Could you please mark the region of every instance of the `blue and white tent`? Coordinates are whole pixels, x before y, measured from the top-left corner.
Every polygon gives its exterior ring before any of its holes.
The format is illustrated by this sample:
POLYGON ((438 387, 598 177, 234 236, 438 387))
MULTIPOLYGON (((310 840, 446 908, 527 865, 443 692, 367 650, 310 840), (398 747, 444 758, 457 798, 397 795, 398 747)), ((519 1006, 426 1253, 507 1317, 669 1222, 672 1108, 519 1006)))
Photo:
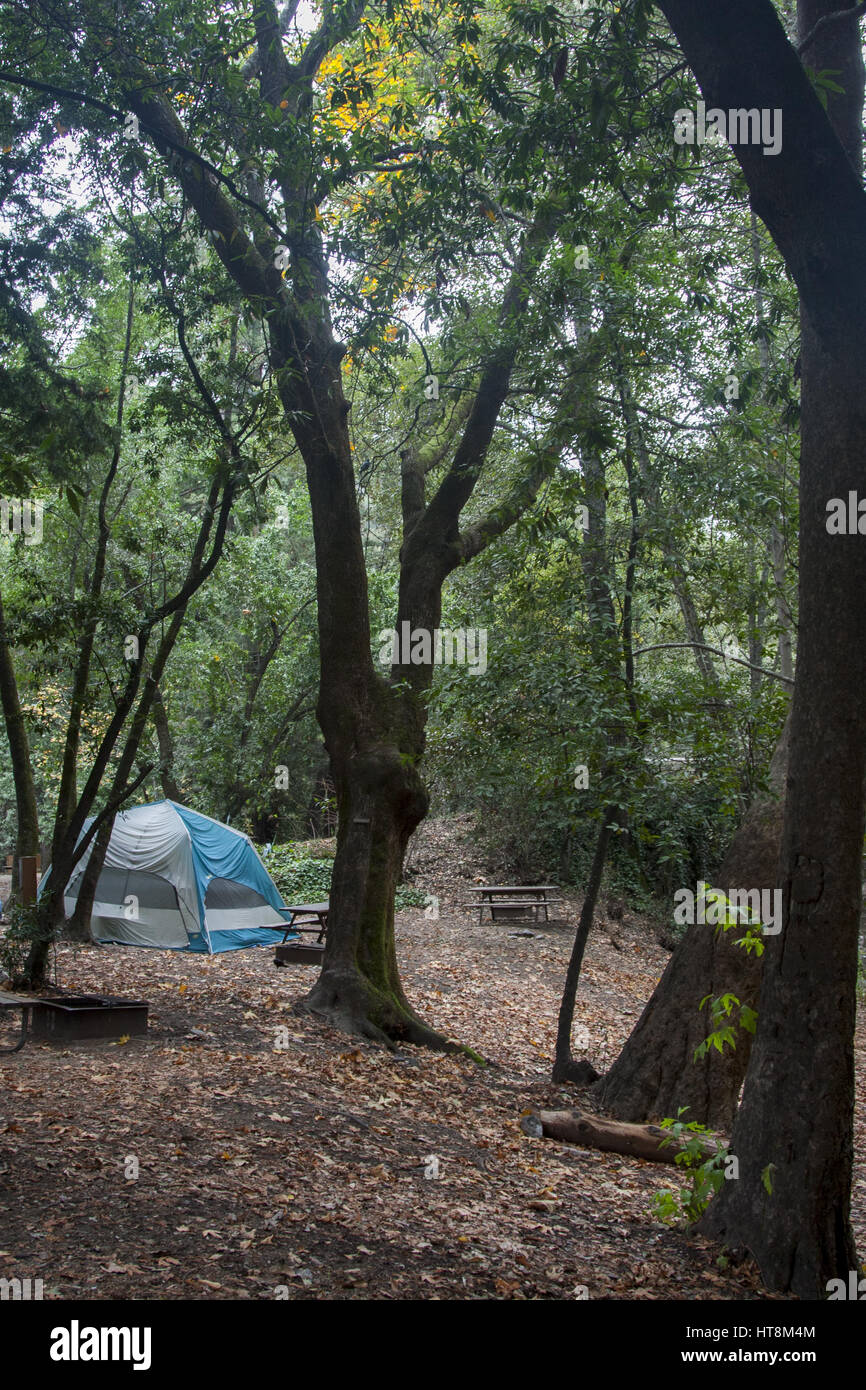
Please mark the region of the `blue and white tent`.
MULTIPOLYGON (((274 944, 275 934, 263 927, 285 925, 290 913, 248 836, 184 806, 167 800, 117 813, 104 863, 97 885, 91 919, 91 931, 94 941, 210 954, 261 944, 274 944)), ((89 848, 74 872, 64 894, 65 915, 70 916, 76 904, 80 882, 90 853, 89 848)))

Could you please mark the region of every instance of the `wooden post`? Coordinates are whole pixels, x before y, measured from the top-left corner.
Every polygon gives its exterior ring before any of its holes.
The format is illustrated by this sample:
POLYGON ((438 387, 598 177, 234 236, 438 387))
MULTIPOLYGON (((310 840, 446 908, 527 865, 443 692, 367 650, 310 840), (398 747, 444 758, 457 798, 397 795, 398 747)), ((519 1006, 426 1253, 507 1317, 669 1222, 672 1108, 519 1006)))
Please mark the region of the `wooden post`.
POLYGON ((37 895, 37 856, 21 856, 19 860, 19 879, 22 905, 35 903, 37 895))

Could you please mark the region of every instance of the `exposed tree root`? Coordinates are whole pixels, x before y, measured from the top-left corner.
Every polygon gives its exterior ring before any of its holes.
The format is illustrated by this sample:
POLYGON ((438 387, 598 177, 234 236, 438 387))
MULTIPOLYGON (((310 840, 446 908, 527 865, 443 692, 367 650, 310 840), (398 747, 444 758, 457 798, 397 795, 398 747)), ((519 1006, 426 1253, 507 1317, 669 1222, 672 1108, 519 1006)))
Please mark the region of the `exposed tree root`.
POLYGON ((472 1049, 436 1031, 417 1016, 406 1001, 378 990, 354 972, 332 970, 321 976, 309 993, 294 1005, 296 1012, 311 1014, 343 1032, 368 1038, 393 1051, 402 1043, 416 1044, 439 1052, 464 1055, 480 1065, 486 1065, 486 1059, 472 1049))
POLYGON ((552 1075, 553 1081, 559 1083, 569 1083, 582 1087, 588 1087, 601 1078, 599 1074, 589 1061, 585 1060, 576 1061, 569 1059, 563 1063, 558 1062, 554 1064, 552 1075))

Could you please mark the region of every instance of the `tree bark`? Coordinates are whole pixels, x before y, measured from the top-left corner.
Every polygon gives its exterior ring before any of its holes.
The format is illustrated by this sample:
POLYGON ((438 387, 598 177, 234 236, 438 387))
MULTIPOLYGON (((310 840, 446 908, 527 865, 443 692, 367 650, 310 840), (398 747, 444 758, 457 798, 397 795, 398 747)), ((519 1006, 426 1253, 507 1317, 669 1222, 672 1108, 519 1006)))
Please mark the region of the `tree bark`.
POLYGON ((157 739, 160 759, 159 768, 160 781, 164 798, 183 805, 183 798, 174 776, 174 744, 161 689, 157 688, 154 693, 151 712, 157 739))
MULTIPOLYGON (((761 971, 760 960, 734 944, 735 929, 725 932, 708 925, 691 925, 672 955, 661 979, 615 1063, 593 1089, 594 1099, 617 1117, 631 1122, 676 1117, 679 1109, 688 1106, 687 1119, 730 1132, 751 1050, 752 1035, 741 1029, 736 1048, 720 1054, 713 1048, 699 1062, 694 1060, 695 1050, 710 1031, 708 1014, 698 1006, 707 995, 735 994, 741 1003, 757 1009, 761 971)), ((757 799, 737 832, 712 883, 726 892, 733 887, 776 888, 784 801, 780 799, 787 769, 789 725, 787 721, 771 764, 768 794, 757 799)))
MULTIPOLYGON (((730 1132, 751 1051, 752 1035, 740 1032, 736 1051, 714 1052, 695 1063, 694 1050, 710 1030, 706 1013, 698 1010, 700 999, 730 991, 751 1008, 758 1008, 761 968, 759 959, 733 946, 733 933, 719 934, 710 926, 691 926, 674 953, 663 976, 616 1062, 592 1092, 600 1104, 622 1119, 636 1121, 675 1116, 680 1107, 688 1107, 688 1118, 730 1132)), ((787 720, 771 765, 768 794, 757 797, 737 832, 718 871, 713 875, 713 884, 725 890, 739 885, 773 889, 777 883, 790 724, 787 720)))
POLYGON ((68 921, 68 933, 71 939, 81 941, 89 941, 91 937, 91 918, 97 884, 103 867, 114 822, 114 817, 109 817, 102 825, 96 835, 81 881, 72 917, 68 921))
POLYGON ((12 876, 11 896, 13 900, 19 895, 19 857, 38 855, 40 846, 38 808, 26 725, 21 707, 14 665, 8 638, 2 599, 0 595, 0 697, 9 747, 16 801, 16 840, 12 876))
POLYGON ((566 974, 558 1018, 557 1035, 552 1077, 555 1082, 568 1082, 584 1086, 597 1080, 598 1073, 587 1060, 574 1061, 571 1050, 571 1034, 577 990, 585 950, 592 924, 605 864, 610 835, 610 821, 617 813, 617 808, 612 806, 604 809, 578 925, 566 974))
POLYGON ((866 672, 866 629, 862 605, 850 598, 865 591, 866 565, 859 537, 827 536, 822 496, 844 496, 861 475, 866 433, 863 384, 856 371, 844 372, 822 352, 810 324, 804 322, 802 400, 800 600, 800 645, 792 711, 791 752, 782 847, 783 924, 780 936, 767 939, 757 1035, 732 1143, 741 1160, 741 1179, 715 1201, 703 1220, 703 1230, 731 1246, 744 1245, 755 1255, 769 1288, 790 1289, 805 1299, 823 1297, 828 1279, 858 1267, 849 1216, 852 1167, 853 1054, 862 846, 866 728, 862 696, 866 672), (768 1194, 761 1177, 767 1171, 773 1190, 768 1194))
MULTIPOLYGON (((824 27, 805 56, 811 68, 841 71, 848 85, 829 105, 836 131, 818 101, 769 1, 695 7, 686 0, 661 0, 710 105, 784 109, 784 149, 771 160, 744 144, 734 150, 746 176, 755 210, 767 224, 800 289, 803 328, 801 420, 799 644, 781 861, 784 908, 781 934, 767 939, 757 1033, 731 1145, 740 1160, 740 1181, 725 1184, 699 1224, 702 1232, 755 1255, 767 1287, 823 1299, 830 1277, 846 1277, 858 1266, 849 1213, 852 1165, 853 1049, 866 759, 866 608, 859 600, 866 585, 866 550, 859 535, 828 535, 827 502, 860 485, 866 440, 866 406, 860 350, 866 328, 866 202, 859 175, 863 74, 858 23, 842 19, 824 27)), ((836 7, 828 0, 808 0, 799 10, 800 35, 836 7)))
MULTIPOLYGON (((594 664, 607 670, 612 686, 621 680, 621 652, 614 610, 606 530, 606 493, 604 468, 599 458, 589 450, 583 458, 589 525, 583 544, 581 559, 594 664)), ((571 1035, 577 990, 586 946, 602 881, 611 832, 611 825, 623 819, 619 805, 604 806, 580 916, 566 974, 558 1018, 556 1045, 552 1076, 554 1081, 586 1085, 597 1079, 598 1074, 588 1061, 574 1062, 571 1049, 571 1035)), ((626 738, 624 721, 621 716, 612 725, 609 733, 610 743, 622 745, 626 738)), ((629 665, 632 650, 628 647, 626 660, 632 679, 626 682, 628 696, 633 700, 633 673, 629 665)), ((631 572, 628 584, 633 582, 634 558, 632 554, 631 572)), ((633 518, 633 538, 636 533, 636 522, 633 518)))

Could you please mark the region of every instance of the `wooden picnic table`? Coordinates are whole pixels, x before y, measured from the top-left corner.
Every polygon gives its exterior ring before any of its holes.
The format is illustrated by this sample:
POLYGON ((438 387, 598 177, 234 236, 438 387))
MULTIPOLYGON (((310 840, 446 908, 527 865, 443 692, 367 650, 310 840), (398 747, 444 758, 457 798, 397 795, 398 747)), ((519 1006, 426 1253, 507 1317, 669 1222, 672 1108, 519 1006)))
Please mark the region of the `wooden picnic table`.
POLYGON ((307 933, 317 933, 316 940, 322 942, 326 932, 329 909, 329 901, 288 906, 292 916, 287 927, 287 931, 297 931, 307 933))
MULTIPOLYGON (((287 910, 292 914, 285 926, 282 942, 275 949, 274 963, 279 966, 294 963, 320 963, 324 953, 324 938, 327 928, 329 906, 327 902, 290 905, 287 910), (317 939, 313 942, 307 943, 298 940, 286 942, 290 933, 314 934, 317 939)), ((283 929, 275 926, 274 931, 283 929)))
POLYGON ((326 931, 329 908, 329 901, 317 903, 298 904, 289 906, 284 910, 291 914, 284 924, 266 924, 266 929, 283 932, 283 943, 291 934, 304 933, 314 933, 318 942, 322 942, 326 931))
POLYGON ((0 989, 0 1010, 11 1010, 17 1008, 21 1008, 21 1024, 19 1040, 14 1047, 0 1047, 0 1054, 16 1053, 23 1048, 32 1031, 32 1015, 34 1008, 38 1006, 41 1001, 30 997, 16 995, 0 989))
POLYGON ((565 901, 559 896, 550 896, 559 892, 558 884, 536 884, 532 885, 479 885, 475 890, 476 897, 469 900, 468 905, 479 910, 479 924, 482 920, 484 908, 489 906, 492 920, 504 919, 515 920, 522 912, 532 911, 532 920, 537 921, 540 909, 544 909, 544 920, 549 921, 549 905, 565 901))

